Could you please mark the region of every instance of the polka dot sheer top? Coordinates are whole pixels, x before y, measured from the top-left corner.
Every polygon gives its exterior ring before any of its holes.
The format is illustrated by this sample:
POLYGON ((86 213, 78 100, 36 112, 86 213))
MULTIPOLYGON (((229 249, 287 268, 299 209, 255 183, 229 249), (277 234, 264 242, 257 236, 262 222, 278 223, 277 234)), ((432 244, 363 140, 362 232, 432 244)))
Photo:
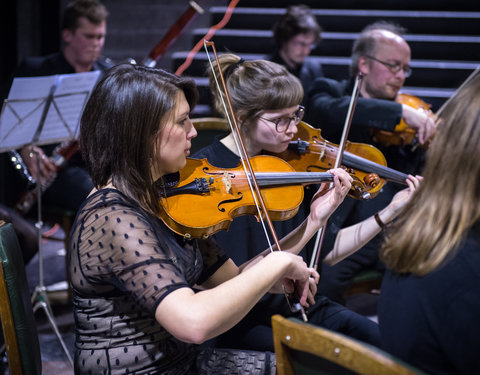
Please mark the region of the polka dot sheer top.
POLYGON ((168 294, 180 288, 192 288, 208 279, 228 258, 213 240, 186 241, 172 232, 157 218, 147 213, 117 190, 113 189, 103 189, 89 196, 80 209, 72 230, 69 257, 69 267, 74 295, 74 308, 76 331, 75 374, 124 374, 128 373, 147 374, 166 374, 189 373, 194 369, 199 350, 197 346, 179 341, 167 332, 154 318, 156 308, 168 294))

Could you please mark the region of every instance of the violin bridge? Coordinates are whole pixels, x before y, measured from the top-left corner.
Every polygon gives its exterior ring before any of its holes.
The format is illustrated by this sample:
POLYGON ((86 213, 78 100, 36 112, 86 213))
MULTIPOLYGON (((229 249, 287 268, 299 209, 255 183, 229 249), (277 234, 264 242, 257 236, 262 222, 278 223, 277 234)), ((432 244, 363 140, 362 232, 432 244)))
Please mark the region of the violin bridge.
POLYGON ((322 160, 325 156, 326 144, 324 141, 321 148, 321 152, 319 154, 319 160, 322 160))
POLYGON ((224 184, 226 191, 228 194, 232 194, 232 184, 231 179, 228 173, 226 172, 224 172, 223 175, 222 180, 224 184))

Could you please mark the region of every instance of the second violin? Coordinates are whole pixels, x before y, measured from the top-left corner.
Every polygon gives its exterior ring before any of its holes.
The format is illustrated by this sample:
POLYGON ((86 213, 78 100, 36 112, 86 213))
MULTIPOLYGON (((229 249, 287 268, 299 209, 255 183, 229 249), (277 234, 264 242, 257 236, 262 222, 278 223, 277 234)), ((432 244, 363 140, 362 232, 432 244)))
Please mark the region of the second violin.
MULTIPOLYGON (((359 199, 369 199, 377 195, 387 180, 402 184, 406 184, 407 175, 387 167, 386 159, 380 150, 369 144, 347 142, 342 161, 342 165, 353 178, 352 186, 349 195, 359 199)), ((321 135, 321 130, 315 128, 304 122, 298 124, 297 141, 291 142, 287 150, 277 155, 288 162, 297 171, 306 171, 311 172, 328 170, 333 168, 339 146, 326 140, 321 135)))

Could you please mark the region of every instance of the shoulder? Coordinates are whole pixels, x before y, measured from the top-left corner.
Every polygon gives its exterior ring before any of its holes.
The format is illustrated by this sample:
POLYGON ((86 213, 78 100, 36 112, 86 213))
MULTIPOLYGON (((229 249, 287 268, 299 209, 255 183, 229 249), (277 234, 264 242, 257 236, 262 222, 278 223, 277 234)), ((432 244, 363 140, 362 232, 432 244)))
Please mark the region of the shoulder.
POLYGON ((59 52, 44 56, 28 57, 23 60, 16 69, 15 76, 21 77, 53 75, 53 74, 72 73, 73 69, 63 57, 63 55, 59 52))
POLYGON ((200 159, 205 158, 211 164, 220 168, 233 168, 237 166, 239 162, 239 157, 232 152, 220 141, 220 137, 217 136, 211 144, 203 148, 191 155, 195 158, 200 159))
POLYGON ((311 90, 312 95, 319 93, 326 92, 330 92, 337 95, 343 95, 347 86, 349 82, 348 80, 339 81, 329 78, 324 77, 316 78, 313 84, 311 90))
POLYGON ((303 64, 303 69, 305 69, 310 72, 313 72, 319 75, 324 73, 323 72, 322 68, 321 59, 318 57, 310 56, 305 59, 305 60, 303 64))
POLYGON ((114 61, 109 58, 103 57, 101 57, 95 61, 93 69, 96 70, 106 71, 115 65, 114 61))

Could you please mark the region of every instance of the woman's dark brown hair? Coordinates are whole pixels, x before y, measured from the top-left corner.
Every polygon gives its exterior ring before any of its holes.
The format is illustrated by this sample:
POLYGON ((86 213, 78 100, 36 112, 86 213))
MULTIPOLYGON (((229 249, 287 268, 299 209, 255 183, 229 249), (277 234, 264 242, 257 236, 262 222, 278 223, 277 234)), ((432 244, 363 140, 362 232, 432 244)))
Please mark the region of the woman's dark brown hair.
POLYGON ((198 93, 193 80, 177 76, 162 70, 127 64, 123 64, 110 69, 96 86, 87 103, 81 120, 80 139, 82 154, 88 171, 96 188, 104 187, 111 180, 115 187, 153 214, 158 212, 157 196, 151 171, 152 162, 155 152, 155 143, 157 136, 175 107, 175 101, 179 91, 183 91, 192 111, 198 97, 198 93))

